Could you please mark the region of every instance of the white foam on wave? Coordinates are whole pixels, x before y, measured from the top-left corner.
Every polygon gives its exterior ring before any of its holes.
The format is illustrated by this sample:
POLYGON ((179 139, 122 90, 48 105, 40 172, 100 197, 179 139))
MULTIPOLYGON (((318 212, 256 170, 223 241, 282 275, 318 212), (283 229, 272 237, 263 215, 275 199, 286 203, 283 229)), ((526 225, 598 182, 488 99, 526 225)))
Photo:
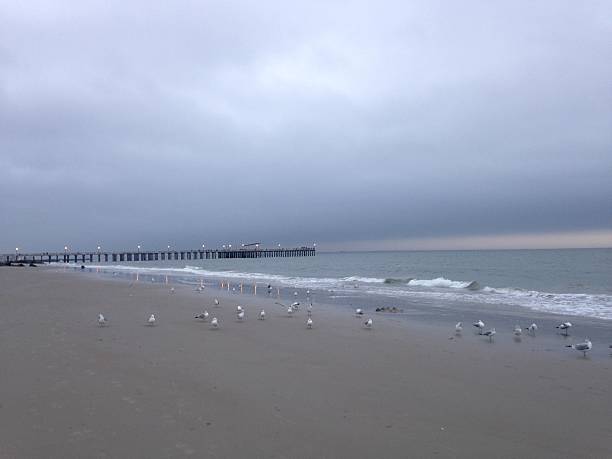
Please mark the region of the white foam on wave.
POLYGON ((464 289, 469 287, 473 282, 457 281, 450 280, 443 277, 439 277, 434 279, 412 279, 407 282, 407 286, 419 286, 433 288, 447 288, 464 289))

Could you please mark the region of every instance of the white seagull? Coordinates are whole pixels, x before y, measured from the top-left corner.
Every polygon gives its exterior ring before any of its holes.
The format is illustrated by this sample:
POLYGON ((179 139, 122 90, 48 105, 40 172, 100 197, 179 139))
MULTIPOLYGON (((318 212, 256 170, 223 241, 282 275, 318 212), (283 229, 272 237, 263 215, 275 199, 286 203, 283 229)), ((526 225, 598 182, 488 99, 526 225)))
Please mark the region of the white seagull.
POLYGON ((291 304, 291 306, 294 310, 298 310, 300 305, 300 302, 295 302, 291 304))
POLYGON ((199 319, 205 322, 207 321, 209 317, 209 313, 206 311, 205 311, 201 313, 196 315, 195 318, 198 319, 199 319))
POLYGON ((574 349, 578 351, 583 352, 584 357, 586 357, 586 353, 592 349, 592 343, 589 338, 585 338, 585 341, 581 343, 572 344, 570 345, 566 345, 566 347, 574 349))
POLYGON ((298 292, 296 291, 294 291, 294 297, 297 297, 298 296, 298 292))
POLYGON ((265 314, 266 316, 265 310, 262 309, 260 312, 259 316, 259 320, 265 320, 265 314))
POLYGON ((240 311, 237 315, 238 322, 239 321, 243 321, 245 317, 245 315, 244 311, 240 311))
POLYGON ((170 290, 171 295, 172 294, 175 293, 175 289, 173 286, 170 290))
POLYGON ((371 318, 368 318, 364 323, 365 328, 370 329, 372 328, 373 322, 371 318))
POLYGON ((293 308, 289 307, 287 310, 287 313, 289 317, 293 317, 292 316, 294 312, 293 308))
POLYGON ((214 304, 215 306, 219 306, 220 303, 218 298, 215 298, 214 300, 214 304))
POLYGON ((219 323, 217 318, 215 316, 211 321, 210 325, 211 325, 212 328, 219 328, 219 323))
POLYGON ((101 314, 99 314, 98 317, 98 325, 101 326, 105 326, 107 323, 107 319, 101 314))
POLYGON ((456 334, 460 334, 462 332, 463 328, 462 326, 462 322, 458 322, 455 326, 455 332, 456 334))
POLYGON ((514 335, 517 336, 517 337, 522 335, 522 329, 519 325, 515 325, 515 327, 513 331, 514 335))
POLYGON ((311 318, 309 317, 306 323, 307 328, 310 329, 312 328, 313 324, 313 322, 311 318))
POLYGON ((237 307, 237 311, 236 311, 238 315, 241 312, 243 312, 243 310, 242 306, 238 305, 237 307))
POLYGON ((496 333, 495 327, 491 329, 486 331, 481 335, 489 337, 490 341, 492 341, 492 338, 496 333))
POLYGON ((196 290, 197 292, 201 293, 203 290, 203 286, 201 285, 197 287, 196 290))
POLYGON ((356 316, 360 316, 364 314, 362 310, 363 309, 357 308, 355 311, 356 316))
POLYGON ((484 322, 481 321, 483 320, 478 320, 478 321, 473 323, 473 326, 478 328, 479 332, 479 334, 482 334, 482 330, 483 330, 485 326, 484 322))
POLYGON ((151 314, 148 320, 148 325, 150 326, 154 326, 156 323, 156 318, 154 314, 151 314))
POLYGON ((525 329, 529 332, 528 333, 535 336, 536 332, 538 328, 538 326, 534 323, 533 323, 528 327, 525 329))
POLYGON ((566 337, 568 334, 568 329, 572 327, 572 323, 568 321, 569 322, 565 322, 555 327, 565 332, 566 337))

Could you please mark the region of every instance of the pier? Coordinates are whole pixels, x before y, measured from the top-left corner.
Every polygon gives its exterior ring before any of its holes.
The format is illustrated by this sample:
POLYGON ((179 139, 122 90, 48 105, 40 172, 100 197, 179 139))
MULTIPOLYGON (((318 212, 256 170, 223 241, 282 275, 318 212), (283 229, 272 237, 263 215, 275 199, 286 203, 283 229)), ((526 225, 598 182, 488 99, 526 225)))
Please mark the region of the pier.
POLYGON ((303 257, 310 256, 315 256, 317 250, 313 247, 283 248, 262 248, 246 246, 238 249, 201 249, 191 250, 133 251, 115 251, 111 252, 98 250, 94 251, 76 252, 67 251, 61 252, 17 253, 0 255, 0 264, 8 265, 21 263, 25 264, 36 263, 109 263, 132 262, 149 262, 183 260, 199 260, 253 258, 303 257))

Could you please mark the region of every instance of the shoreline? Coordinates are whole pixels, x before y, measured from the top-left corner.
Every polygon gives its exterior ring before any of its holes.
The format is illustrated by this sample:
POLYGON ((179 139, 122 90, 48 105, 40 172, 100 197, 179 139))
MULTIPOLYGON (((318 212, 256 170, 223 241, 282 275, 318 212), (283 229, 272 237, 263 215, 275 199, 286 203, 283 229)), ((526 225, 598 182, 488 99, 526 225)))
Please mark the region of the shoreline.
MULTIPOLYGON (((472 322, 483 320, 488 328, 496 327, 498 341, 517 343, 512 331, 517 323, 524 329, 535 321, 539 328, 535 342, 523 329, 522 343, 531 344, 530 351, 555 352, 567 357, 568 353, 564 346, 588 338, 594 342, 594 349, 589 353, 594 358, 608 360, 610 356, 609 346, 612 342, 612 320, 586 316, 561 314, 553 312, 535 310, 519 306, 455 301, 449 304, 440 303, 434 300, 425 301, 421 299, 400 301, 396 298, 363 295, 360 291, 352 295, 340 295, 320 289, 310 289, 313 301, 329 308, 336 308, 345 314, 350 313, 356 308, 361 308, 377 320, 393 320, 399 323, 416 322, 416 326, 433 326, 439 334, 452 334, 455 323, 462 321, 465 332, 473 332, 472 322), (554 327, 568 320, 575 324, 567 337, 554 327), (402 313, 376 313, 376 307, 396 307, 401 309, 402 313)), ((138 282, 147 284, 151 278, 157 286, 162 282, 168 285, 182 286, 194 289, 201 282, 209 291, 239 302, 271 298, 263 287, 267 283, 261 280, 248 282, 239 279, 206 277, 171 273, 158 273, 147 271, 139 273, 129 270, 116 272, 112 269, 88 268, 84 270, 76 267, 62 267, 59 272, 78 273, 96 279, 115 279, 121 282, 138 282)), ((294 301, 293 292, 298 292, 300 302, 308 301, 306 288, 273 285, 273 298, 290 303, 294 301)), ((45 269, 58 269, 54 265, 45 269)))
POLYGON ((241 457, 468 457, 485 453, 498 457, 610 457, 612 453, 612 396, 609 385, 612 374, 612 358, 583 358, 572 350, 562 353, 517 346, 500 335, 492 343, 473 335, 467 324, 462 338, 448 340, 449 328, 419 320, 408 321, 388 315, 375 315, 373 330, 365 330, 347 308, 314 302, 314 329, 306 330, 304 309, 291 318, 269 298, 218 292, 207 287, 203 293, 194 292, 191 286, 176 284, 174 294, 163 284, 142 282, 131 286, 123 280, 42 269, 0 270, 0 356, 5 368, 0 403, 0 457, 178 457, 182 456, 241 457), (192 318, 206 306, 222 320, 219 331, 192 318), (248 317, 243 324, 234 319, 236 304, 244 305, 248 317), (108 327, 97 327, 96 318, 100 311, 110 319, 108 327), (158 326, 146 327, 145 320, 152 311, 158 315, 158 326), (255 317, 260 307, 265 307, 269 318, 259 322, 255 317), (215 295, 222 299, 219 309, 211 306, 215 295))

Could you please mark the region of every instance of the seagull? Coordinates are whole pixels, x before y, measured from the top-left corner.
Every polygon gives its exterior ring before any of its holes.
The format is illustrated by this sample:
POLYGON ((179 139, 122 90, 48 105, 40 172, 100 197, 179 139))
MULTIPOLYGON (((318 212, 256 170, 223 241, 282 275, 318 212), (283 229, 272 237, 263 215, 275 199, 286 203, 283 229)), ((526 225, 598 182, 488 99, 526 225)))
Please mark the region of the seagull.
POLYGON ((496 332, 495 328, 493 328, 481 334, 484 336, 485 336, 489 337, 490 341, 492 341, 492 337, 496 334, 496 332))
POLYGON ((298 292, 296 291, 294 291, 294 297, 297 297, 298 296, 298 292))
POLYGON ((300 302, 295 302, 291 304, 291 306, 294 310, 298 310, 299 308, 300 302))
POLYGON ((107 323, 107 319, 101 314, 99 314, 98 317, 98 325, 101 326, 105 326, 107 323))
POLYGON ((313 325, 313 322, 311 318, 308 318, 307 322, 306 323, 306 327, 309 329, 311 329, 313 325))
POLYGON ((478 328, 480 334, 482 335, 482 330, 484 329, 485 325, 481 320, 477 320, 479 321, 473 323, 473 326, 478 328))
POLYGON ((172 294, 175 293, 175 289, 173 286, 170 290, 171 295, 172 294))
POLYGON ((455 333, 457 334, 461 334, 462 330, 463 330, 462 323, 463 322, 458 322, 455 326, 455 333))
POLYGON ((362 310, 363 309, 358 308, 355 310, 355 314, 358 316, 360 316, 364 314, 362 310))
POLYGON ((259 315, 259 320, 265 320, 265 310, 262 309, 259 315))
POLYGON ((148 325, 150 326, 154 326, 156 322, 156 318, 154 314, 151 314, 148 320, 148 325))
POLYGON ((237 308, 237 314, 240 314, 238 313, 243 312, 243 310, 242 306, 238 305, 237 308))
POLYGON ((530 335, 531 334, 535 336, 536 332, 538 328, 538 326, 534 323, 533 323, 528 327, 526 329, 530 335))
POLYGON ((558 329, 565 331, 565 334, 567 337, 568 333, 568 329, 572 327, 572 323, 570 322, 565 322, 555 327, 558 329))
POLYGON ((289 307, 287 310, 287 313, 289 317, 292 317, 294 311, 293 308, 289 307))
POLYGON ((514 335, 517 336, 517 337, 522 335, 522 329, 519 325, 515 325, 515 327, 513 331, 514 335))
POLYGON ((581 343, 572 344, 570 345, 566 345, 566 347, 574 349, 578 351, 583 352, 584 357, 586 357, 586 353, 592 349, 592 343, 589 338, 585 338, 585 341, 581 343))
POLYGON ((243 321, 245 317, 245 315, 244 311, 240 311, 237 315, 238 322, 239 321, 243 321))
POLYGON ((216 329, 219 328, 219 323, 217 318, 215 316, 211 321, 211 327, 216 329))
POLYGON ((365 328, 370 329, 372 328, 373 322, 371 318, 368 318, 364 324, 365 328))
POLYGON ((208 320, 209 314, 207 311, 205 311, 201 313, 196 315, 195 318, 198 319, 199 319, 205 322, 208 320))
POLYGON ((215 306, 219 306, 220 303, 218 298, 215 298, 214 300, 214 304, 215 306))
POLYGON ((201 285, 197 287, 196 290, 196 291, 201 293, 203 290, 203 286, 201 285))

